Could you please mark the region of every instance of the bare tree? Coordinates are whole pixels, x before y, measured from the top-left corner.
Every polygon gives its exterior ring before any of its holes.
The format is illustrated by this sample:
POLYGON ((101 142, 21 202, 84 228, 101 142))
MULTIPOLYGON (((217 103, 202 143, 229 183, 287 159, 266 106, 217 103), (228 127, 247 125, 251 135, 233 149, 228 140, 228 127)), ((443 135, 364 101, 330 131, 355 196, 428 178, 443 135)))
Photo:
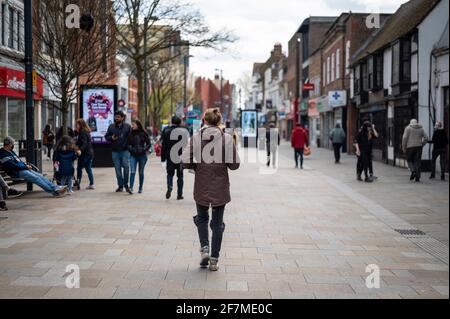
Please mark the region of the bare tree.
POLYGON ((64 132, 67 132, 68 120, 69 105, 78 99, 80 84, 88 85, 95 81, 101 81, 110 77, 116 70, 108 67, 110 57, 114 58, 116 52, 114 32, 114 14, 108 1, 101 1, 99 5, 98 1, 87 0, 39 0, 34 2, 33 23, 33 38, 35 42, 34 59, 36 67, 48 85, 50 90, 61 102, 61 107, 64 132), (89 31, 76 28, 67 28, 66 23, 67 16, 66 9, 69 4, 76 4, 84 12, 89 12, 94 20, 93 28, 89 31))
POLYGON ((160 56, 159 60, 155 61, 150 73, 151 93, 149 99, 150 116, 154 127, 159 127, 161 123, 161 119, 163 115, 173 111, 172 109, 174 101, 178 101, 182 98, 183 92, 184 77, 181 68, 183 67, 175 61, 166 61, 169 59, 164 56, 160 56))
POLYGON ((139 117, 144 118, 149 101, 144 101, 144 68, 146 59, 159 52, 170 49, 171 54, 165 56, 170 60, 185 54, 190 50, 180 49, 186 46, 186 42, 192 47, 201 47, 217 49, 224 49, 225 45, 237 39, 227 30, 212 31, 199 11, 190 3, 179 0, 115 0, 115 10, 117 17, 117 35, 119 50, 122 54, 126 55, 132 63, 135 70, 138 84, 139 117), (144 46, 144 39, 149 39, 144 46))

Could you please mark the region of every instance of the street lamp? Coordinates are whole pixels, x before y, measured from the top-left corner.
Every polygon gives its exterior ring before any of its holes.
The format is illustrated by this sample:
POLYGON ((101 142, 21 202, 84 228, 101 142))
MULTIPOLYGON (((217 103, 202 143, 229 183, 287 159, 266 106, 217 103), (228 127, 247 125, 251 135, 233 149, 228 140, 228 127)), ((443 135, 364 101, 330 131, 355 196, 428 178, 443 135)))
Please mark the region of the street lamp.
POLYGON ((150 21, 158 21, 158 17, 148 16, 144 18, 144 75, 144 93, 143 95, 144 103, 143 107, 145 107, 145 113, 144 111, 145 116, 144 123, 145 126, 149 126, 148 111, 148 84, 149 80, 148 69, 148 51, 147 53, 148 46, 147 41, 148 43, 148 33, 149 25, 150 21))
POLYGON ((184 108, 188 107, 187 106, 188 101, 187 94, 187 77, 188 69, 189 59, 193 57, 193 56, 189 54, 189 44, 187 47, 187 53, 185 53, 184 58, 184 83, 183 100, 184 108))
POLYGON ((224 110, 223 108, 224 104, 223 97, 223 70, 221 69, 215 69, 215 72, 218 72, 220 75, 220 102, 221 112, 225 111, 224 110))

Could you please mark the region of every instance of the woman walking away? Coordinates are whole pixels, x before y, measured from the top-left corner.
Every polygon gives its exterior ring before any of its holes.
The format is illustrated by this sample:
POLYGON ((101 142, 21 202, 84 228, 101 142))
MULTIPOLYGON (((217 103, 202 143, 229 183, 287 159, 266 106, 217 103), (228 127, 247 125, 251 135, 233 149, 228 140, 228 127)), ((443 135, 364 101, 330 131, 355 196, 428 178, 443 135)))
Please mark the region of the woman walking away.
POLYGON ((75 170, 74 167, 74 162, 77 158, 75 150, 75 144, 72 138, 68 136, 63 136, 58 144, 56 148, 54 157, 56 162, 55 163, 55 168, 61 178, 61 185, 67 185, 68 195, 73 195, 73 178, 75 170))
POLYGON ((420 182, 421 176, 421 167, 423 148, 428 142, 428 137, 425 132, 422 126, 418 122, 416 119, 412 119, 409 126, 405 129, 403 137, 402 146, 404 152, 405 152, 409 168, 410 168, 411 174, 410 180, 413 181, 420 182))
POLYGON ((78 163, 77 170, 77 182, 79 189, 81 186, 81 182, 84 168, 88 176, 89 182, 89 186, 85 189, 90 190, 95 190, 94 178, 92 168, 94 156, 94 153, 92 145, 91 130, 83 118, 76 121, 76 130, 78 134, 78 137, 76 145, 77 147, 78 163))
POLYGON ((43 144, 46 148, 47 146, 47 157, 50 161, 51 157, 51 152, 54 146, 55 142, 55 133, 54 133, 50 124, 47 124, 43 132, 43 144))
POLYGON ((182 157, 184 169, 195 169, 194 199, 197 206, 197 216, 194 217, 194 222, 197 227, 201 246, 201 267, 208 267, 212 271, 217 271, 225 226, 223 221, 224 217, 225 206, 231 201, 228 169, 233 170, 237 170, 240 166, 240 162, 232 136, 222 131, 219 126, 222 120, 222 116, 219 109, 207 109, 205 116, 206 125, 197 133, 192 138, 189 145, 184 151, 182 157), (212 230, 212 244, 210 247, 208 224, 210 219, 209 212, 210 207, 212 207, 212 218, 210 226, 212 230))
POLYGON ((150 149, 152 145, 148 134, 139 120, 133 120, 132 123, 132 131, 129 137, 128 143, 131 156, 130 164, 131 168, 130 183, 131 193, 133 191, 137 169, 139 164, 139 194, 142 194, 143 190, 144 180, 144 173, 146 164, 148 160, 147 153, 150 149))
POLYGON ((341 155, 341 149, 346 140, 346 135, 345 131, 341 128, 341 124, 337 123, 330 135, 330 139, 333 145, 334 152, 335 158, 335 163, 338 164, 340 163, 341 155))

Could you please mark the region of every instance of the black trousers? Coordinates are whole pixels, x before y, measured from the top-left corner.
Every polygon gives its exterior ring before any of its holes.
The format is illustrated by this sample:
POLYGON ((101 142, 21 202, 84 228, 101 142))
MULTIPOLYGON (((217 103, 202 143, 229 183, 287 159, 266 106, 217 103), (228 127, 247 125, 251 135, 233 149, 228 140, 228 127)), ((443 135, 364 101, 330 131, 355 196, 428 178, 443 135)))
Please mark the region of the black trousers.
POLYGON ((169 189, 173 189, 173 180, 176 173, 177 177, 177 192, 178 196, 182 196, 183 194, 184 182, 184 177, 183 168, 181 164, 173 164, 167 163, 167 186, 169 189))
POLYGON ((443 177, 445 176, 446 164, 446 150, 444 149, 434 149, 432 153, 432 158, 431 175, 434 177, 436 174, 436 163, 438 158, 440 159, 441 175, 443 177))
POLYGON ((334 151, 335 160, 337 163, 340 162, 341 156, 341 152, 342 144, 340 143, 333 143, 333 147, 334 151))
POLYGON ((365 151, 361 149, 361 154, 358 158, 357 167, 357 176, 361 176, 364 171, 364 173, 366 178, 370 177, 368 173, 373 174, 372 162, 372 152, 369 150, 365 151))
MULTIPOLYGON (((212 207, 212 217, 210 225, 212 232, 211 258, 219 258, 223 239, 223 234, 225 230, 225 225, 223 221, 224 217, 225 205, 218 207, 212 207)), ((194 222, 197 227, 200 241, 201 247, 210 247, 208 224, 210 219, 209 212, 209 207, 204 206, 197 204, 197 216, 194 217, 194 222)))
POLYGON ((412 148, 408 148, 406 152, 406 156, 408 164, 410 171, 416 175, 416 179, 419 180, 421 177, 421 168, 422 156, 423 148, 421 147, 416 147, 412 148))

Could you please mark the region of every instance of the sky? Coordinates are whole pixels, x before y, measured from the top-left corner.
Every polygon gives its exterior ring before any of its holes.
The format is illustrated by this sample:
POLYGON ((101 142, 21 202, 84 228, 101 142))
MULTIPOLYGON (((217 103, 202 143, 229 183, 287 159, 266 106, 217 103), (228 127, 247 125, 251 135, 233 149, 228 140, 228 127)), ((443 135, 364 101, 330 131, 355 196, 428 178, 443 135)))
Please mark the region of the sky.
POLYGON ((337 16, 341 13, 351 11, 355 12, 394 13, 405 0, 219 0, 189 0, 189 2, 196 6, 205 17, 207 23, 215 30, 227 29, 232 31, 240 39, 223 52, 217 52, 213 50, 197 49, 192 50, 191 68, 195 76, 213 77, 216 69, 223 69, 224 77, 235 83, 245 73, 250 73, 254 62, 265 62, 269 57, 275 43, 282 43, 283 51, 287 52, 287 44, 304 19, 310 16, 337 16))

